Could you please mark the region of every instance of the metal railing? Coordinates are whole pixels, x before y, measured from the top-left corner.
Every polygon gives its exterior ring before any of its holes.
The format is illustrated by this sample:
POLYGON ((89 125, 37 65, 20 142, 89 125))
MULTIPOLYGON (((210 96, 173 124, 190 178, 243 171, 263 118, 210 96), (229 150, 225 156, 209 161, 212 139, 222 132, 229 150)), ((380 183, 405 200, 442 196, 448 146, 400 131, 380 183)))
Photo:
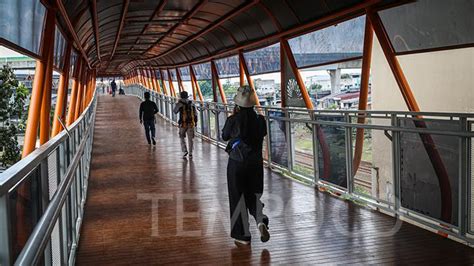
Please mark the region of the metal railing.
POLYGON ((62 132, 40 147, 0 175, 0 265, 34 265, 38 264, 51 265, 73 265, 75 260, 75 254, 79 238, 87 190, 93 139, 96 104, 96 96, 80 117, 67 130, 62 132), (22 232, 25 228, 29 228, 28 232, 22 232))
MULTIPOLYGON (((260 113, 266 117, 268 134, 265 140, 264 151, 265 162, 272 169, 345 198, 351 199, 388 214, 416 224, 426 229, 447 235, 470 245, 474 244, 474 204, 472 200, 473 162, 474 150, 471 143, 474 138, 474 114, 460 113, 369 111, 310 110, 299 108, 256 107, 260 113), (449 174, 452 196, 451 217, 449 221, 440 219, 440 187, 428 153, 420 136, 429 135, 434 139, 435 149, 441 156, 443 164, 449 174), (359 168, 354 167, 356 134, 364 128, 364 148, 359 168), (422 120, 427 126, 422 128, 415 125, 422 120), (414 198, 428 198, 428 203, 419 201, 414 198), (366 123, 358 123, 358 118, 366 118, 366 123)), ((197 134, 207 141, 224 148, 226 144, 221 138, 220 133, 227 117, 233 112, 233 105, 209 102, 196 102, 198 117, 197 134)), ((126 93, 134 95, 142 99, 145 91, 150 91, 152 100, 158 104, 160 116, 173 124, 177 124, 177 116, 171 112, 178 99, 163 95, 139 85, 133 85, 126 88, 126 93)))

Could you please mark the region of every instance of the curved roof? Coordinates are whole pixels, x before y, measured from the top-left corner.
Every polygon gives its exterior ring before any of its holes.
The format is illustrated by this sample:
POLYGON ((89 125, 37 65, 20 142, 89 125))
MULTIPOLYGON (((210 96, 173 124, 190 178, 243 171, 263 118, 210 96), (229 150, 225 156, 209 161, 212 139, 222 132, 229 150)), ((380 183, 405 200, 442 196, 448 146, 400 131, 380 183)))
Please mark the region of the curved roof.
POLYGON ((223 55, 239 49, 265 45, 276 41, 290 30, 300 28, 323 17, 334 21, 341 18, 336 14, 343 11, 348 15, 362 13, 365 7, 374 3, 391 1, 364 0, 196 0, 61 0, 60 9, 67 14, 67 18, 60 18, 61 25, 72 27, 83 52, 87 57, 91 66, 98 68, 100 74, 123 74, 140 65, 157 66, 168 66, 184 64, 223 55))

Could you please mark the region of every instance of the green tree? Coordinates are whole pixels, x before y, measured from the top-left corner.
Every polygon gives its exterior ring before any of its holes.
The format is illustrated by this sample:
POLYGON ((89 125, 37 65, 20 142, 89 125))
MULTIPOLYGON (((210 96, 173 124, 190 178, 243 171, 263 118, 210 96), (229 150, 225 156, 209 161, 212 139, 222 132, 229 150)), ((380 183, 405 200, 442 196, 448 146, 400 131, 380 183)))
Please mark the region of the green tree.
POLYGON ((21 153, 17 138, 17 134, 24 131, 27 111, 26 103, 29 93, 28 89, 23 84, 19 83, 11 68, 7 64, 0 69, 0 147, 3 147, 3 151, 0 157, 0 164, 6 167, 11 166, 21 158, 21 153))
POLYGON ((201 90, 201 92, 204 98, 208 99, 209 98, 213 98, 212 85, 212 84, 211 80, 202 80, 198 81, 199 86, 201 90))
POLYGON ((310 91, 313 92, 320 91, 322 89, 322 85, 318 84, 311 84, 309 88, 310 91))
POLYGON ((225 93, 227 97, 230 97, 236 94, 238 89, 239 88, 233 85, 228 81, 227 82, 223 84, 223 88, 225 93))

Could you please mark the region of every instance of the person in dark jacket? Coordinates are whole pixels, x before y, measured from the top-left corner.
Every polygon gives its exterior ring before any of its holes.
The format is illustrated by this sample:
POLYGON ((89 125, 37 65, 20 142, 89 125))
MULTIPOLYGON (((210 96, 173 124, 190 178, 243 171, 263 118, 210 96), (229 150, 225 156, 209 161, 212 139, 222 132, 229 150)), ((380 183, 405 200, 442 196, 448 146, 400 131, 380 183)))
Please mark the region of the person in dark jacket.
POLYGON ((158 111, 158 109, 156 103, 150 100, 150 95, 149 91, 144 93, 145 100, 140 104, 139 115, 140 123, 144 125, 146 138, 149 145, 154 144, 152 145, 156 145, 155 136, 155 115, 158 111), (151 139, 150 136, 150 132, 151 134, 151 139))
POLYGON ((238 89, 237 93, 234 99, 236 106, 234 113, 227 120, 222 131, 222 139, 228 142, 226 150, 229 154, 229 158, 227 170, 227 177, 230 208, 231 224, 231 236, 238 245, 246 245, 250 244, 251 236, 249 231, 248 212, 255 218, 262 242, 267 242, 270 237, 268 230, 268 217, 263 214, 263 210, 264 204, 260 201, 263 191, 263 166, 262 147, 264 138, 267 133, 266 125, 264 117, 256 113, 254 109, 256 102, 256 96, 254 91, 250 87, 246 86, 238 89))
POLYGON ((112 97, 115 97, 115 94, 117 89, 117 85, 115 81, 115 79, 113 79, 110 85, 111 85, 112 95, 112 97))

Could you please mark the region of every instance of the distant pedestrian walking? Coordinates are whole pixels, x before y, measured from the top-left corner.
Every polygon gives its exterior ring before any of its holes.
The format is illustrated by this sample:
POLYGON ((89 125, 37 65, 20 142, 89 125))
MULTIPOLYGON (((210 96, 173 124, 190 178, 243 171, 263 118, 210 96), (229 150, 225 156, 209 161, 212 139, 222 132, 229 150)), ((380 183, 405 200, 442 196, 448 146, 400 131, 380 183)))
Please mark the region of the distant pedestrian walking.
POLYGON ((112 93, 112 97, 115 97, 115 94, 117 89, 117 85, 115 81, 115 79, 113 79, 110 85, 111 85, 112 93))
POLYGON ((150 100, 150 93, 145 91, 144 95, 145 99, 146 100, 141 103, 139 111, 139 115, 140 123, 144 125, 145 133, 148 144, 151 145, 151 144, 156 145, 155 136, 155 115, 158 111, 158 109, 156 103, 150 100))
POLYGON ((179 136, 181 140, 181 144, 182 152, 184 153, 183 158, 186 158, 187 154, 191 159, 193 155, 193 144, 194 132, 197 121, 197 116, 195 107, 189 99, 188 101, 188 94, 185 90, 180 93, 180 99, 173 109, 173 113, 179 113, 179 118, 178 122, 179 126, 179 136), (186 136, 188 141, 188 146, 186 143, 186 136))
POLYGON ((250 87, 246 86, 238 89, 237 93, 234 99, 236 106, 234 113, 227 120, 222 131, 222 139, 229 142, 225 150, 229 153, 229 158, 227 170, 228 193, 229 197, 231 222, 231 237, 235 239, 236 244, 242 245, 246 245, 250 244, 251 236, 249 230, 249 212, 255 218, 262 242, 268 241, 270 237, 268 230, 268 217, 263 214, 263 209, 264 205, 260 199, 262 195, 264 186, 263 181, 263 163, 262 150, 263 140, 267 133, 265 121, 264 117, 255 113, 254 106, 256 102, 255 97, 255 93, 250 87))

